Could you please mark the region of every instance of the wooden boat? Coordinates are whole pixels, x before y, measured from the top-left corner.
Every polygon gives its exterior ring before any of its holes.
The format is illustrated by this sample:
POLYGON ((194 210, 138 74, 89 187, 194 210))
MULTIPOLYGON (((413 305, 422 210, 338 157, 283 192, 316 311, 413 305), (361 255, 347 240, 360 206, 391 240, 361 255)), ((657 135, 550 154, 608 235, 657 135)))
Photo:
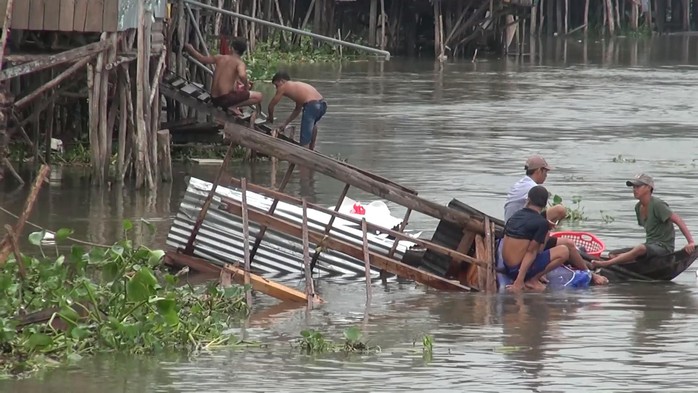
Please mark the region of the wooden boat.
MULTIPOLYGON (((649 281, 668 281, 672 280, 687 269, 698 257, 698 249, 691 254, 686 253, 683 249, 671 254, 648 259, 641 259, 627 264, 617 265, 601 269, 599 273, 606 277, 611 281, 626 281, 630 280, 649 281)), ((629 248, 610 251, 611 255, 629 251, 629 248)))

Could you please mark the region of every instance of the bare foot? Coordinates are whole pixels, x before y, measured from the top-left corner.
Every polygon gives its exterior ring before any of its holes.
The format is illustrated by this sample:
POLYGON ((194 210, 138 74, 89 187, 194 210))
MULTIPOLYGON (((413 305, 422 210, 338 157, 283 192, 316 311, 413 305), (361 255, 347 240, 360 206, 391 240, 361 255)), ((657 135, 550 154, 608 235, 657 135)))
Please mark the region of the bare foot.
POLYGON ((234 115, 239 117, 243 117, 243 113, 241 112, 239 108, 235 107, 231 107, 230 109, 229 107, 230 112, 234 115))
POLYGON ((592 273, 592 281, 593 285, 607 285, 608 283, 608 279, 605 277, 596 273, 592 273))
POLYGON ((546 287, 539 279, 534 279, 530 280, 525 283, 525 287, 530 290, 536 292, 541 292, 545 291, 546 287))
POLYGON ((549 279, 548 281, 547 276, 541 276, 540 280, 539 281, 544 284, 548 284, 549 283, 549 279))

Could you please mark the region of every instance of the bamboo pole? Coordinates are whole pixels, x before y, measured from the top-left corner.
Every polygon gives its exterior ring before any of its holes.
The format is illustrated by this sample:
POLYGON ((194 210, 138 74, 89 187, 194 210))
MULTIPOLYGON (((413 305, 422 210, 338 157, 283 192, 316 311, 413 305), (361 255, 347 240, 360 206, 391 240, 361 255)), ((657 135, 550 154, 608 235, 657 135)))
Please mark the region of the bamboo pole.
MULTIPOLYGON (((30 215, 33 210, 38 194, 46 178, 50 172, 50 167, 47 165, 42 165, 33 184, 30 192, 26 200, 21 214, 14 228, 14 232, 16 235, 21 237, 24 226, 30 215)), ((9 235, 6 235, 0 245, 0 266, 5 264, 11 248, 9 237, 9 235)))
POLYGON ((73 76, 77 71, 86 66, 89 61, 92 60, 94 55, 91 55, 83 58, 42 86, 33 92, 28 94, 21 99, 15 102, 14 107, 20 110, 25 108, 30 103, 47 91, 57 87, 62 82, 69 77, 73 76))
POLYGON ((308 299, 308 308, 312 307, 312 299, 314 296, 314 292, 311 268, 310 267, 309 244, 307 209, 307 202, 304 197, 302 200, 302 210, 303 214, 302 221, 302 240, 303 248, 304 270, 306 283, 305 288, 308 299))
MULTIPOLYGON (((376 36, 377 16, 378 0, 371 0, 370 4, 369 13, 369 31, 368 44, 371 46, 375 46, 376 42, 376 36)), ((436 0, 434 3, 434 8, 436 11, 436 0)), ((436 19, 436 12, 435 17, 436 19)))
MULTIPOLYGON (((244 282, 246 287, 246 298, 248 307, 252 308, 252 298, 250 286, 251 286, 251 280, 250 276, 251 270, 250 252, 249 245, 249 224, 247 198, 247 178, 242 178, 242 194, 241 196, 242 212, 244 259, 244 265, 245 275, 244 282)), ((307 235, 306 240, 307 242, 307 235)))
MULTIPOLYGON (((339 197, 334 209, 335 212, 338 212, 341 207, 342 203, 346 196, 350 187, 349 183, 345 185, 339 197)), ((322 251, 322 244, 316 246, 311 262, 311 269, 313 269, 316 264, 319 257, 322 251)), ((324 234, 327 237, 330 233, 337 215, 333 215, 332 214, 329 220, 325 227, 324 234)))
POLYGON ((3 22, 3 29, 2 34, 0 37, 0 69, 4 68, 3 67, 3 60, 5 55, 5 51, 8 35, 10 29, 13 13, 13 8, 14 0, 7 0, 5 16, 3 22))
POLYGON ((361 225, 362 231, 362 235, 363 257, 365 265, 366 292, 366 303, 367 305, 371 303, 371 292, 372 287, 370 267, 371 267, 367 235, 367 223, 365 218, 362 218, 361 225))
POLYGON ((117 181, 122 183, 125 175, 125 163, 126 141, 128 126, 128 121, 129 117, 128 112, 128 108, 127 95, 130 95, 129 87, 125 81, 125 76, 123 71, 117 73, 117 79, 119 86, 119 127, 118 136, 117 159, 117 181))
POLYGON ((584 33, 585 35, 588 33, 589 19, 589 4, 590 0, 585 0, 584 11, 584 33))

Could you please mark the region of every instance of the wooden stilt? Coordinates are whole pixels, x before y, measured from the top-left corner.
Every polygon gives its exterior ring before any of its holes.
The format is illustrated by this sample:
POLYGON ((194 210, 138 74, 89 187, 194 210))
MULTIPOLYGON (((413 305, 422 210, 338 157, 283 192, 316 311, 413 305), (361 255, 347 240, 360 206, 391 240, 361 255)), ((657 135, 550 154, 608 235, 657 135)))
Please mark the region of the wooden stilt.
MULTIPOLYGON (((334 209, 335 212, 338 212, 348 192, 350 185, 346 184, 345 185, 339 197, 334 209)), ((322 245, 318 244, 312 257, 311 264, 311 270, 314 268, 320 255, 322 251, 322 245)), ((336 216, 332 214, 325 228, 324 232, 325 236, 329 235, 330 233, 336 217, 336 216)))
POLYGON ((249 287, 246 289, 246 298, 248 307, 252 308, 252 295, 249 286, 251 285, 251 276, 250 278, 251 269, 249 243, 249 221, 248 216, 247 193, 247 182, 246 178, 242 178, 242 193, 241 197, 242 213, 243 235, 244 268, 245 272, 244 284, 249 287))
POLYGON ((371 267, 369 249, 368 245, 367 232, 367 223, 365 218, 362 218, 361 225, 363 235, 362 239, 363 257, 365 265, 366 291, 366 303, 367 305, 371 303, 371 288, 372 286, 370 269, 371 267))
POLYGON ((302 210, 303 214, 302 221, 302 240, 303 248, 304 270, 306 283, 305 284, 305 289, 308 300, 308 308, 312 307, 312 299, 314 296, 314 292, 312 276, 310 265, 309 246, 308 230, 307 207, 307 203, 305 197, 302 200, 302 210))

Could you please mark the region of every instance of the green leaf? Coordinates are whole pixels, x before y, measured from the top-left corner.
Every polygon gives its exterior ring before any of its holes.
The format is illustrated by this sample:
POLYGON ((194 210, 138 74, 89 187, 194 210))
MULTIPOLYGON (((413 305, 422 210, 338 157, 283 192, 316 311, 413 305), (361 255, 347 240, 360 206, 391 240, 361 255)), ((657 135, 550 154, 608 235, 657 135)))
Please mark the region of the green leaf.
POLYGON ((347 341, 352 342, 358 342, 360 339, 362 335, 361 331, 356 327, 354 326, 355 327, 351 327, 344 330, 344 336, 347 341))
POLYGON ((29 347, 34 348, 45 347, 49 345, 53 342, 52 338, 45 334, 41 333, 33 333, 29 338, 28 343, 29 347))
POLYGON ((82 339, 88 336, 88 333, 84 328, 76 327, 71 330, 71 336, 76 339, 82 339))
POLYGON ((55 234, 55 240, 58 241, 64 240, 71 236, 74 232, 72 229, 66 228, 60 228, 55 234))
POLYGON ((75 324, 78 320, 80 317, 78 313, 71 307, 67 306, 64 306, 61 310, 58 315, 66 322, 71 324, 75 324))
POLYGON ((40 231, 36 232, 32 232, 29 236, 29 240, 30 244, 37 246, 40 246, 43 239, 45 235, 45 231, 40 231))
POLYGON ((130 220, 126 219, 124 219, 122 223, 123 230, 126 232, 127 232, 133 229, 133 224, 130 220))
POLYGON ((553 204, 556 205, 561 204, 562 202, 562 197, 558 195, 555 195, 553 198, 553 204))
POLYGON ((152 250, 149 255, 148 264, 153 267, 154 267, 160 264, 160 262, 164 256, 165 254, 163 250, 152 250))
POLYGON ((175 325, 179 322, 179 318, 177 312, 175 299, 161 299, 156 302, 156 307, 160 315, 165 319, 166 323, 171 326, 175 325))
POLYGON ((145 301, 154 294, 155 290, 154 288, 157 283, 157 280, 150 269, 144 268, 140 270, 130 279, 127 287, 129 300, 137 302, 145 301))
POLYGON ((83 357, 80 354, 76 353, 69 353, 71 354, 67 355, 67 360, 70 362, 77 362, 81 360, 82 360, 83 357))
POLYGON ((124 251, 124 247, 120 245, 116 244, 111 247, 111 252, 119 256, 123 256, 124 251))
POLYGON ((112 282, 118 278, 117 276, 119 272, 119 268, 116 262, 111 262, 104 265, 104 266, 102 270, 102 280, 106 282, 112 282))

